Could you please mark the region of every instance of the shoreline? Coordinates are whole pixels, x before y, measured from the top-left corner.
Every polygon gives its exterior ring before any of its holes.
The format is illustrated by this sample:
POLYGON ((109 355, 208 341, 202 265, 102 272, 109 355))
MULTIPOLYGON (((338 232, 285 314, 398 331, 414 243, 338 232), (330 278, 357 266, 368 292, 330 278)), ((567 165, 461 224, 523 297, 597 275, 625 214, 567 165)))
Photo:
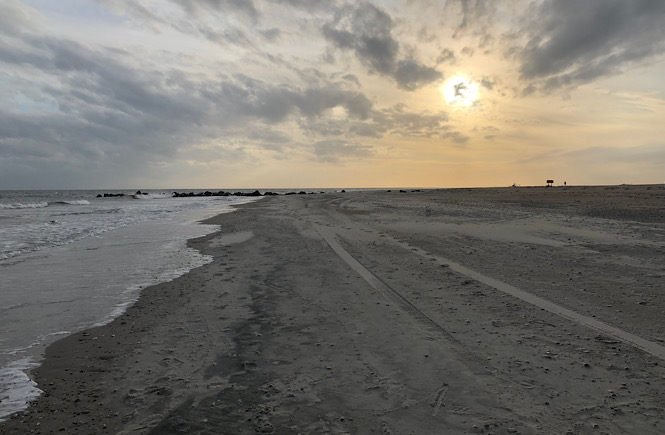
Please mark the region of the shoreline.
POLYGON ((574 199, 511 188, 463 190, 432 190, 406 194, 372 191, 266 198, 202 222, 222 225, 220 230, 188 243, 214 261, 172 281, 144 289, 138 301, 112 323, 69 336, 48 347, 43 365, 32 373, 45 393, 23 413, 16 414, 0 426, 6 433, 77 433, 174 433, 219 430, 223 433, 286 432, 352 432, 434 433, 444 429, 458 433, 537 433, 555 428, 574 433, 635 433, 658 433, 665 430, 661 392, 665 385, 664 361, 567 319, 548 314, 436 262, 443 256, 579 312, 662 344, 665 330, 659 314, 665 307, 660 281, 665 271, 656 263, 665 250, 663 191, 657 186, 617 186, 611 189, 567 186, 574 199), (371 286, 333 251, 317 231, 317 226, 329 229, 342 248, 400 297, 388 297, 371 286), (394 241, 423 250, 418 256, 394 241))
MULTIPOLYGON (((34 222, 58 219, 58 223, 49 225, 46 231, 35 238, 53 242, 53 246, 33 244, 33 251, 2 262, 2 285, 0 337, 0 420, 24 408, 27 398, 38 396, 41 392, 34 389, 24 372, 39 365, 45 348, 51 343, 74 332, 109 322, 120 314, 138 298, 140 289, 172 279, 209 260, 187 247, 187 240, 216 230, 195 222, 230 210, 226 203, 252 200, 247 198, 214 201, 187 201, 180 206, 171 206, 163 201, 139 202, 129 208, 122 204, 110 206, 113 213, 108 213, 108 208, 85 205, 62 205, 53 212, 38 210, 39 214, 22 216, 18 210, 15 217, 0 219, 8 225, 5 239, 29 240, 29 229, 22 235, 18 223, 24 220, 28 229, 34 222), (78 233, 74 240, 61 242, 54 235, 78 233)), ((70 191, 61 196, 71 197, 70 191)))

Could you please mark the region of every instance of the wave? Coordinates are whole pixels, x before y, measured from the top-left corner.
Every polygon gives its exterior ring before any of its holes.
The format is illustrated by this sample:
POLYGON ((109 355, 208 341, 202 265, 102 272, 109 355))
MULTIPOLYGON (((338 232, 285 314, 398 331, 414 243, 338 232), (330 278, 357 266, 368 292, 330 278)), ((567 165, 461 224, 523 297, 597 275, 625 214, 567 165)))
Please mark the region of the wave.
POLYGON ((54 205, 89 205, 90 203, 89 201, 85 200, 72 200, 68 201, 61 201, 49 202, 48 204, 49 206, 54 205))
POLYGON ((40 202, 38 203, 32 203, 24 204, 20 203, 6 204, 0 204, 0 209, 19 209, 40 208, 44 208, 46 207, 50 204, 46 202, 40 202))
POLYGON ((60 205, 88 205, 91 203, 86 200, 71 200, 69 201, 41 202, 33 203, 20 203, 0 204, 0 209, 30 209, 43 208, 51 206, 60 205))
POLYGON ((2 307, 0 307, 0 312, 2 312, 14 309, 22 308, 29 305, 27 302, 26 303, 22 303, 10 305, 2 307))

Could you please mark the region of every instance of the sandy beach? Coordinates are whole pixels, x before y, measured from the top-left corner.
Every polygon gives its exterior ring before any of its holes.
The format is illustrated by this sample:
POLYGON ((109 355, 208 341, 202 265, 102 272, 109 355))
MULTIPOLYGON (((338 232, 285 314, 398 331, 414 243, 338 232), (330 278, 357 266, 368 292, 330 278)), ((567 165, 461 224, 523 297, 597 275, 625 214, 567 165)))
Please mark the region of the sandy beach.
POLYGON ((0 424, 0 433, 241 434, 259 433, 496 434, 663 434, 665 427, 665 186, 622 186, 365 191, 267 197, 207 221, 222 226, 220 231, 189 243, 214 261, 170 282, 144 289, 138 302, 110 324, 71 335, 49 346, 43 364, 31 375, 45 393, 25 411, 0 424))

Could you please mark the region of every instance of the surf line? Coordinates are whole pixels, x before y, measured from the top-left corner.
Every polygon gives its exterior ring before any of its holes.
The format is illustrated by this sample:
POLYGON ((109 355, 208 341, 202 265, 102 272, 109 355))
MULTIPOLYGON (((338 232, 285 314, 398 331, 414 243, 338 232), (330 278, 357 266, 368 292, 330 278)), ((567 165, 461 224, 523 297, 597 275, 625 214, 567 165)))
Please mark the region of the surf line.
MULTIPOLYGON (((595 319, 581 314, 499 280, 484 275, 448 259, 428 253, 422 249, 401 241, 386 236, 386 239, 390 240, 411 252, 428 259, 434 258, 440 264, 445 265, 456 272, 537 307, 574 322, 606 334, 661 359, 665 361, 665 347, 628 332, 595 319)), ((326 228, 316 225, 316 229, 332 249, 364 279, 373 287, 384 292, 388 291, 392 296, 396 295, 403 299, 400 295, 389 287, 367 269, 352 256, 335 240, 336 232, 330 228, 326 228)), ((404 300, 411 308, 416 309, 408 301, 404 300)))

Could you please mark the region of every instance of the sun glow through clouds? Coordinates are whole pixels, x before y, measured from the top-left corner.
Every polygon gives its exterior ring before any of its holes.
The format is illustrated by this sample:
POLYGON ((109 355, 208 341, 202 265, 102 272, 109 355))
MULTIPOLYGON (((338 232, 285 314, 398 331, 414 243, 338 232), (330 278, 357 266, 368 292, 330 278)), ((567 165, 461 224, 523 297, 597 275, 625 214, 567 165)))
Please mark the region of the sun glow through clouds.
POLYGON ((451 106, 468 107, 474 104, 479 99, 479 90, 477 84, 461 76, 455 76, 448 80, 442 87, 442 91, 447 104, 451 106))

